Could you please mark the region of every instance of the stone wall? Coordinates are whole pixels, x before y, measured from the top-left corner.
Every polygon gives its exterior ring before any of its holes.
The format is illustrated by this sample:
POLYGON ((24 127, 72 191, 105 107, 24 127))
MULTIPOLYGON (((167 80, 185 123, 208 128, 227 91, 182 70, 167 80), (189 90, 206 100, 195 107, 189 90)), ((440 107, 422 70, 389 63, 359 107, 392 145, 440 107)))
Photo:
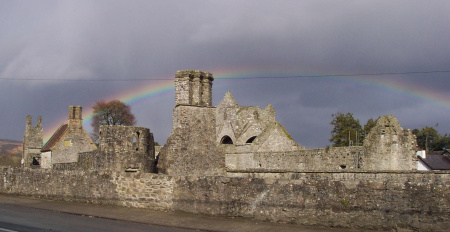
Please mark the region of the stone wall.
MULTIPOLYGON (((98 149, 94 143, 87 132, 83 127, 82 110, 82 106, 75 106, 71 105, 69 108, 68 121, 68 125, 66 131, 56 140, 54 145, 53 143, 49 148, 51 151, 51 160, 52 164, 77 162, 79 153, 92 151, 98 149)), ((52 136, 56 136, 57 131, 56 133, 52 136)), ((45 146, 42 150, 45 151, 45 146)), ((47 142, 50 143, 52 139, 47 142)))
POLYGON ((222 175, 225 173, 224 164, 224 152, 219 149, 216 143, 215 118, 215 108, 206 107, 184 106, 178 106, 173 110, 174 119, 172 132, 161 150, 160 149, 158 164, 158 172, 171 175, 222 175))
POLYGON ((227 153, 225 156, 225 165, 228 172, 236 173, 241 172, 245 173, 253 171, 258 172, 284 172, 288 171, 292 172, 315 171, 326 171, 343 170, 347 169, 354 170, 359 169, 359 157, 363 154, 364 150, 363 147, 334 147, 336 148, 322 149, 314 149, 300 150, 288 152, 253 152, 233 154, 227 153))
POLYGON ((149 208, 163 210, 171 210, 172 206, 173 188, 175 183, 173 178, 169 176, 149 173, 125 173, 106 171, 94 171, 90 170, 86 171, 76 170, 67 171, 47 169, 13 168, 6 167, 0 167, 0 193, 12 194, 63 200, 70 201, 78 201, 118 205, 142 208, 149 208))
POLYGON ((29 167, 33 165, 37 165, 37 162, 40 162, 40 151, 42 147, 43 143, 43 138, 42 117, 38 116, 36 128, 32 126, 32 118, 29 114, 26 118, 26 126, 24 136, 23 144, 22 165, 26 167, 29 167), (36 160, 34 164, 32 163, 34 158, 36 160))
POLYGON ((214 215, 221 215, 233 217, 247 217, 278 222, 338 227, 345 227, 367 229, 397 229, 402 228, 427 231, 446 231, 450 225, 450 172, 312 172, 248 173, 248 177, 196 176, 180 176, 176 177, 149 173, 133 173, 98 171, 61 171, 45 169, 0 168, 0 193, 27 195, 55 199, 83 201, 165 210, 172 210, 214 215))
MULTIPOLYGON (((366 229, 383 229, 387 230, 404 228, 425 231, 447 231, 450 223, 450 172, 425 173, 417 172, 412 173, 404 172, 375 172, 371 173, 359 172, 313 172, 309 173, 286 173, 259 175, 263 178, 241 177, 182 177, 177 180, 174 190, 173 209, 196 213, 219 215, 225 215, 231 217, 249 217, 261 220, 308 225, 316 225, 332 227, 346 227, 366 229)), ((248 173, 255 176, 259 173, 248 173)))
POLYGON ((173 177, 165 175, 161 175, 148 173, 124 173, 126 174, 121 174, 115 177, 113 181, 117 186, 116 190, 120 200, 120 204, 124 206, 142 208, 149 208, 161 210, 171 210, 173 202, 173 190, 175 182, 173 177))
POLYGON ((360 161, 361 168, 367 170, 416 170, 418 161, 416 156, 417 146, 417 140, 416 138, 409 129, 403 129, 400 125, 395 117, 391 115, 383 116, 376 120, 376 124, 372 129, 364 141, 365 152, 360 161))
MULTIPOLYGON (((252 152, 273 152, 290 151, 303 150, 304 148, 295 142, 282 125, 275 120, 275 109, 269 104, 263 109, 259 107, 255 107, 239 106, 234 99, 231 93, 227 92, 221 102, 216 108, 216 124, 217 144, 225 144, 229 145, 227 149, 234 147, 233 153, 242 153, 243 148, 252 152)), ((232 151, 226 151, 229 153, 232 151)))
POLYGON ((0 179, 0 192, 10 194, 15 194, 31 196, 54 199, 58 199, 102 203, 110 203, 115 202, 119 199, 116 190, 116 185, 111 181, 112 173, 103 171, 61 171, 49 169, 10 168, 1 168, 0 179))
POLYGON ((211 73, 207 72, 203 72, 196 70, 179 70, 175 75, 175 106, 184 105, 201 106, 208 107, 212 106, 212 82, 214 79, 211 73))
POLYGON ((58 141, 52 149, 51 158, 52 156, 52 165, 60 163, 66 163, 77 162, 79 153, 84 152, 95 150, 96 146, 90 138, 86 131, 83 128, 82 131, 78 133, 70 133, 69 129, 62 137, 60 141, 58 141))
POLYGON ((116 171, 139 170, 142 172, 154 172, 155 168, 155 157, 154 140, 153 135, 148 128, 129 126, 101 126, 99 132, 99 148, 97 152, 80 154, 79 162, 79 166, 90 169, 110 169, 116 171))

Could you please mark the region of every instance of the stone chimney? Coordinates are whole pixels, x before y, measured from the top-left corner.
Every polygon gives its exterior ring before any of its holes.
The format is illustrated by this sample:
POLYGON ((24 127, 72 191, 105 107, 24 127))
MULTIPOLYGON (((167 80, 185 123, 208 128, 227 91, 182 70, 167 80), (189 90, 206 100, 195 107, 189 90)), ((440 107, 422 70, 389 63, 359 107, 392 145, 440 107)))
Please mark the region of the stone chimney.
POLYGON ((82 121, 83 123, 82 116, 82 107, 80 106, 76 106, 71 105, 69 108, 68 126, 70 134, 71 133, 82 133, 82 121))

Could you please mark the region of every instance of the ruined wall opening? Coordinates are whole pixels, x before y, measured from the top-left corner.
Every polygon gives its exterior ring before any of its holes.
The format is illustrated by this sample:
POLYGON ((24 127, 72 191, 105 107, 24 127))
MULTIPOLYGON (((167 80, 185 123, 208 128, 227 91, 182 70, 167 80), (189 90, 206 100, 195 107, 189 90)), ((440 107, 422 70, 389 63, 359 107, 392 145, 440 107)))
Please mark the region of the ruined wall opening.
POLYGON ((33 157, 32 164, 32 165, 37 166, 41 165, 40 164, 36 157, 33 157))
POLYGON ((137 132, 134 136, 133 134, 132 141, 132 149, 138 151, 139 149, 139 132, 137 132))
POLYGON ((245 142, 248 143, 253 143, 253 142, 256 138, 256 136, 254 136, 250 138, 245 142))
POLYGON ((223 136, 220 143, 223 144, 233 144, 233 143, 232 139, 228 136, 224 136, 224 138, 223 136))
POLYGON ((257 120, 259 119, 259 113, 256 111, 254 111, 253 114, 253 118, 257 120))

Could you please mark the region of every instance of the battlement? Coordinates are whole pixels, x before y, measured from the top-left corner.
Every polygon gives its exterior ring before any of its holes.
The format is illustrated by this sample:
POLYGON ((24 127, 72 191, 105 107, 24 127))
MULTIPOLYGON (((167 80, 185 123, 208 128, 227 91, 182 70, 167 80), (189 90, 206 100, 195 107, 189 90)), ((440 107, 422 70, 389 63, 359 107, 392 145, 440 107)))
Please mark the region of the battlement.
POLYGON ((175 106, 184 105, 207 107, 212 107, 212 82, 214 79, 212 74, 208 72, 204 72, 196 70, 179 70, 175 75, 175 106))

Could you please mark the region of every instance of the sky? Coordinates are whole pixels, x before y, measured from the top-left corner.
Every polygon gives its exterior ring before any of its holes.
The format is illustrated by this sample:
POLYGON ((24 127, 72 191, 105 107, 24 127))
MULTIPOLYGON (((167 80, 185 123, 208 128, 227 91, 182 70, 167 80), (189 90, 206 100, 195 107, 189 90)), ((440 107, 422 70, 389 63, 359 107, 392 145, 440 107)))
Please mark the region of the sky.
POLYGON ((164 144, 171 131, 174 102, 173 79, 177 70, 198 70, 210 72, 214 75, 213 90, 213 105, 218 105, 227 91, 231 92, 239 105, 264 107, 269 103, 276 109, 276 118, 299 144, 308 148, 323 148, 330 144, 332 114, 350 112, 364 125, 368 119, 386 115, 395 115, 402 127, 411 129, 432 126, 441 134, 450 133, 450 1, 388 0, 273 1, 269 0, 167 0, 163 1, 75 0, 44 0, 38 1, 0 0, 0 139, 23 140, 26 116, 31 115, 35 126, 37 117, 41 115, 46 140, 63 123, 67 122, 69 104, 83 106, 84 127, 91 133, 90 120, 93 106, 97 101, 119 99, 130 105, 138 126, 150 128, 158 143, 164 144))

